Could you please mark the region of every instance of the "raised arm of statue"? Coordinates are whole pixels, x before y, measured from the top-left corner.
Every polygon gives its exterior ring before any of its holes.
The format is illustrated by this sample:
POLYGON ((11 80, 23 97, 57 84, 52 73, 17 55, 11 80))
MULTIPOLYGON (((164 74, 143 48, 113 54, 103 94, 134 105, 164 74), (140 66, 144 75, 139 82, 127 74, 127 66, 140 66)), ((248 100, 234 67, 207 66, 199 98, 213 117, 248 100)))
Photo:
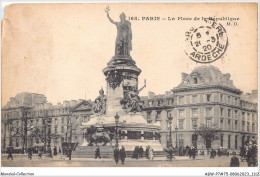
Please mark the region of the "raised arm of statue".
POLYGON ((110 17, 108 12, 107 15, 107 16, 109 20, 112 24, 116 24, 110 17))
POLYGON ((108 6, 105 10, 105 11, 107 14, 107 16, 109 20, 112 24, 116 24, 111 18, 109 15, 109 10, 110 10, 108 6))

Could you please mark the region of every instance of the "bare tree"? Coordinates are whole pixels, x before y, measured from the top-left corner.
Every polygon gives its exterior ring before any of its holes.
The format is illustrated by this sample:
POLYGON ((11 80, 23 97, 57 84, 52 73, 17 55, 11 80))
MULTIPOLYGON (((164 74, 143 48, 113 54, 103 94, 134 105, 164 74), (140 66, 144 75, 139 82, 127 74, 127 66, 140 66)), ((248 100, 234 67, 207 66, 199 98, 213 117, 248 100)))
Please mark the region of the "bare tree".
POLYGON ((207 151, 210 147, 211 149, 211 143, 212 143, 217 140, 219 140, 219 134, 220 130, 218 129, 216 125, 208 126, 207 126, 204 124, 203 124, 199 127, 197 132, 201 140, 200 142, 201 142, 206 145, 207 151))

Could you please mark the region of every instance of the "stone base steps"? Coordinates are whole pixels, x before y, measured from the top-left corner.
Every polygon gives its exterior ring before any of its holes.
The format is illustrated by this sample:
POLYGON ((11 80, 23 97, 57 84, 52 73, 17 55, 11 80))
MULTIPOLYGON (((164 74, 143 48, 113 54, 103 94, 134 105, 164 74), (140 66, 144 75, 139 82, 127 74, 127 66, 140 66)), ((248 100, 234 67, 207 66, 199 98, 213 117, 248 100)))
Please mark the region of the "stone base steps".
MULTIPOLYGON (((87 146, 81 147, 83 146, 78 146, 75 151, 72 152, 72 157, 75 158, 95 158, 95 151, 97 147, 93 146, 87 146)), ((113 158, 114 152, 114 147, 110 146, 100 146, 101 159, 102 158, 113 158)), ((163 151, 154 151, 154 157, 166 157, 167 155, 167 153, 163 151)), ((132 157, 133 153, 133 151, 126 151, 126 156, 128 157, 132 157)), ((145 151, 143 154, 143 155, 145 159, 145 151)))

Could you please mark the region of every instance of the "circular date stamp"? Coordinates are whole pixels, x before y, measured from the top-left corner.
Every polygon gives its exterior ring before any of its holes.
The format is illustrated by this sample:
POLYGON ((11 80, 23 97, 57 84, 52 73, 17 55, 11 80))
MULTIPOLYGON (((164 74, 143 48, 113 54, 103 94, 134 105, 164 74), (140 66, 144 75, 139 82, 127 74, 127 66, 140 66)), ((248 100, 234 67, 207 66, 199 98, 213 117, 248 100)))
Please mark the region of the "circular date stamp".
POLYGON ((192 27, 190 30, 185 33, 186 38, 185 43, 186 41, 186 47, 185 51, 189 58, 196 62, 201 63, 210 63, 215 61, 223 56, 223 55, 226 51, 228 44, 228 39, 226 31, 224 27, 220 24, 212 20, 205 20, 206 24, 207 25, 203 25, 196 28, 192 27))

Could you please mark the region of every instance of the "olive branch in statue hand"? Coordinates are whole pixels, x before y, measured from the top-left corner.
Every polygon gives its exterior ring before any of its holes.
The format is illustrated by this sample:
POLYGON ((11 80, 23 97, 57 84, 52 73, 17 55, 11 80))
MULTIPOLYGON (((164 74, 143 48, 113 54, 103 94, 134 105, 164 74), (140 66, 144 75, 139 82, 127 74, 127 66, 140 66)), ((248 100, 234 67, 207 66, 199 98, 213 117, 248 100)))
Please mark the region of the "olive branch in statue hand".
POLYGON ((108 14, 110 10, 108 5, 105 10, 106 13, 108 14))

